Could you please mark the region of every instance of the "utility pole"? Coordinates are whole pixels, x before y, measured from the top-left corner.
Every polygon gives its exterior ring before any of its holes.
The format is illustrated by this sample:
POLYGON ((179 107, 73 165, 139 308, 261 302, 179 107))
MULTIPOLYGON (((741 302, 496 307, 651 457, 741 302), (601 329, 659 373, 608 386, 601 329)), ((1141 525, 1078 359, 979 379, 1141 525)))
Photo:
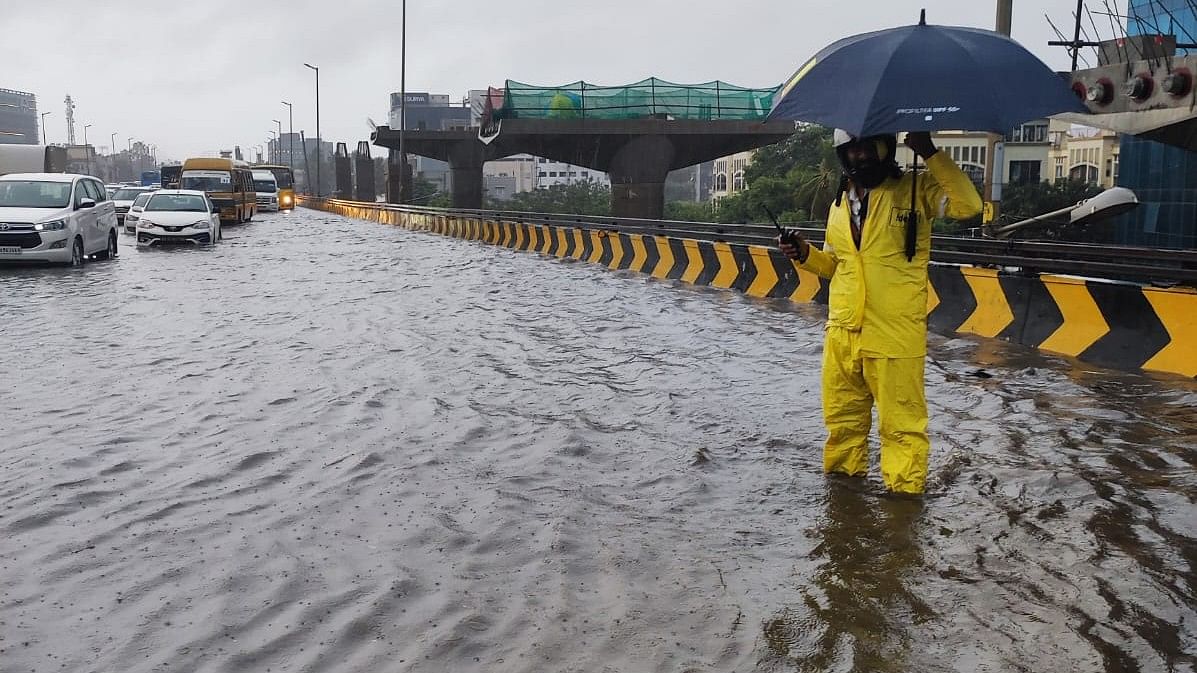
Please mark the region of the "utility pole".
MULTIPOLYGON (((999 216, 1004 176, 1004 136, 990 133, 987 138, 987 149, 984 176, 983 195, 986 201, 991 204, 992 212, 990 216, 994 221, 999 216)), ((1012 18, 1012 6, 1013 0, 997 0, 995 26, 996 32, 1007 36, 1011 36, 1012 18)))
POLYGON ((75 105, 71 97, 68 93, 65 98, 65 109, 67 128, 67 142, 68 146, 74 146, 76 143, 74 115, 75 105))
POLYGON ((278 125, 278 139, 275 144, 272 160, 271 158, 272 163, 281 163, 281 149, 282 127, 281 120, 272 120, 278 125))
POLYGON ((40 116, 41 118, 42 135, 43 139, 43 145, 48 144, 46 140, 46 136, 45 119, 46 116, 52 114, 52 111, 42 112, 40 116))

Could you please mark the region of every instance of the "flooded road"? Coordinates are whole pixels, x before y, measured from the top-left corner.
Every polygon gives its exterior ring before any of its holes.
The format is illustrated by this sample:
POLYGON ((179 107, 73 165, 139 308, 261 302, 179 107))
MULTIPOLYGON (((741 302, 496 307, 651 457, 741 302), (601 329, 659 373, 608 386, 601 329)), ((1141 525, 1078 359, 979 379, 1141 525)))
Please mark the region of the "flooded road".
POLYGON ((310 211, 296 211, 226 230, 226 242, 211 250, 135 250, 124 236, 121 258, 82 269, 0 269, 0 407, 0 671, 202 671, 1197 671, 1197 387, 1191 382, 1093 370, 996 343, 934 337, 927 377, 933 439, 931 495, 923 504, 881 498, 857 483, 823 479, 818 381, 823 310, 693 288, 310 211))

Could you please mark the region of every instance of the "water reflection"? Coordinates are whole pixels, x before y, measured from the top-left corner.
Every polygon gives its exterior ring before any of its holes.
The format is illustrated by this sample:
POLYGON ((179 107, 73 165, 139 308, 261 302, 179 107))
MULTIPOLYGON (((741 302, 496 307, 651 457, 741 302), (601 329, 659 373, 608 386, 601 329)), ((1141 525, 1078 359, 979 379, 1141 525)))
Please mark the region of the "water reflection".
POLYGON ((923 500, 887 497, 862 480, 832 477, 828 479, 825 510, 815 530, 820 541, 811 556, 818 566, 802 590, 803 606, 784 610, 764 625, 764 635, 770 654, 803 671, 847 670, 851 671, 908 671, 908 655, 913 645, 909 627, 934 618, 936 613, 911 587, 912 571, 922 565, 923 557, 917 533, 925 505, 923 500))

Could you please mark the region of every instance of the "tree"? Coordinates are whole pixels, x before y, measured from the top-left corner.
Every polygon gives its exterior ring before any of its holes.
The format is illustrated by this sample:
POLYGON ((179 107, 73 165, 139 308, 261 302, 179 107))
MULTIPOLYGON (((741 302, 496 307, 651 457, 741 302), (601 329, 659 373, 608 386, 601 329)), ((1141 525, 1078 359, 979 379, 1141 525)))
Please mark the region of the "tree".
POLYGON ((1078 180, 1062 179, 1053 183, 1041 182, 1026 184, 1011 184, 1006 186, 1003 194, 1002 207, 1003 219, 1010 222, 1015 222, 1070 206, 1097 195, 1103 190, 1100 186, 1078 180))
POLYGON ((841 170, 832 142, 832 130, 814 125, 802 125, 786 140, 759 150, 745 169, 747 189, 719 201, 716 213, 718 221, 730 223, 766 220, 768 209, 781 221, 790 223, 824 219, 839 186, 841 170))
POLYGON ((492 202, 490 207, 500 207, 507 210, 530 212, 605 216, 610 214, 611 189, 593 181, 581 181, 568 184, 559 184, 514 194, 510 200, 497 203, 492 202))
POLYGON ((684 201, 673 201, 665 204, 664 218, 670 220, 692 222, 715 222, 715 212, 711 203, 684 201))

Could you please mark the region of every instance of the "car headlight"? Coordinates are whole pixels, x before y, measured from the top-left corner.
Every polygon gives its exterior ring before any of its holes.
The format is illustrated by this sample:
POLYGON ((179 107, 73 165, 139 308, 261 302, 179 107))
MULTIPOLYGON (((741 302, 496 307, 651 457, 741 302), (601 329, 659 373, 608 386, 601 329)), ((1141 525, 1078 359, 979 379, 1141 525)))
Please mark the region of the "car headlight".
POLYGON ((67 222, 64 218, 52 221, 35 224, 33 228, 37 231, 57 231, 64 230, 67 226, 67 222))
POLYGON ((191 226, 192 228, 205 230, 210 228, 210 222, 206 220, 195 221, 191 226))
POLYGON ((158 226, 154 222, 144 219, 140 219, 137 226, 143 228, 152 228, 158 226))

